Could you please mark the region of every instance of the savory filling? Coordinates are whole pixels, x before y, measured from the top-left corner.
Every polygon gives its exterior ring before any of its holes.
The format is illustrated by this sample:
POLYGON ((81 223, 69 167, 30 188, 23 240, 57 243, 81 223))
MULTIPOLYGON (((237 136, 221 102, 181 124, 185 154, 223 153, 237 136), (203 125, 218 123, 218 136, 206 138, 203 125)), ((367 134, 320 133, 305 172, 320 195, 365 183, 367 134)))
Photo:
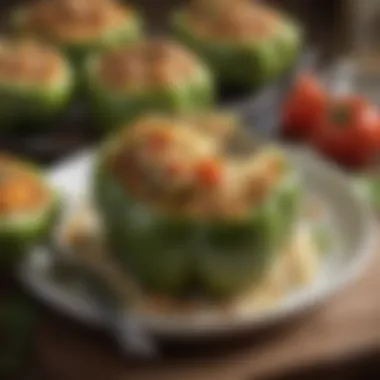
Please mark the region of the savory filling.
POLYGON ((140 43, 133 46, 120 48, 110 52, 102 57, 99 66, 99 76, 102 82, 108 86, 116 90, 141 89, 154 87, 171 86, 185 81, 194 74, 198 67, 197 61, 190 52, 173 42, 161 40, 152 40, 154 41, 140 43))
POLYGON ((0 156, 0 217, 5 216, 5 217, 20 214, 37 211, 45 205, 49 198, 49 190, 42 184, 37 176, 29 171, 19 163, 6 156, 0 156))
POLYGON ((274 151, 259 152, 243 159, 233 159, 224 154, 218 139, 195 128, 193 124, 181 121, 176 124, 163 118, 148 117, 126 131, 120 144, 110 159, 112 171, 127 193, 165 212, 189 216, 201 216, 206 218, 245 217, 255 206, 259 205, 284 176, 285 164, 283 157, 274 151))
POLYGON ((103 37, 105 33, 111 32, 120 28, 132 18, 133 11, 122 6, 115 1, 109 0, 41 0, 30 8, 28 23, 28 27, 32 30, 53 40, 70 42, 74 43, 103 37))
POLYGON ((51 48, 30 40, 16 41, 12 41, 0 40, 0 81, 5 82, 35 84, 51 84, 59 81, 65 68, 64 62, 59 54, 51 48))
POLYGON ((241 41, 242 40, 261 40, 273 36, 277 31, 281 20, 278 14, 269 8, 259 4, 255 4, 247 0, 239 0, 235 1, 231 0, 193 0, 187 11, 188 19, 193 30, 201 36, 212 39, 233 40, 241 41))

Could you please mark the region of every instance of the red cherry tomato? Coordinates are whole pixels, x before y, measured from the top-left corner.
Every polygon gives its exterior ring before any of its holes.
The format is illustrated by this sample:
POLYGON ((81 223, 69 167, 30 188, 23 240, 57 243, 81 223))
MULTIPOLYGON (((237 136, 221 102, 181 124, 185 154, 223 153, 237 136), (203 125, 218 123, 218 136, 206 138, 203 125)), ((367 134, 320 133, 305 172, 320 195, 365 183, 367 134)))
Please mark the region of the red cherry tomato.
POLYGON ((331 101, 319 126, 316 128, 312 139, 315 147, 322 153, 343 165, 351 167, 358 167, 370 164, 378 152, 380 145, 380 117, 378 109, 363 98, 356 96, 349 96, 338 99, 335 99, 331 101))
POLYGON ((289 97, 285 103, 283 111, 283 132, 284 136, 292 139, 301 140, 308 138, 313 132, 317 125, 324 111, 327 101, 327 95, 321 83, 318 78, 310 74, 306 74, 300 77, 289 97))

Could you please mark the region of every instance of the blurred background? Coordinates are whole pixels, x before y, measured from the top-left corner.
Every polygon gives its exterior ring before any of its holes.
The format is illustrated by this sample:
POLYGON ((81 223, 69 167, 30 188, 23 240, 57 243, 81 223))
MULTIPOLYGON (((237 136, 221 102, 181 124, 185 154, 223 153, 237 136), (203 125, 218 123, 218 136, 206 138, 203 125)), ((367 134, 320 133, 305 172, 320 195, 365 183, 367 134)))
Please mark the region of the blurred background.
MULTIPOLYGON (((376 5, 376 1, 366 0, 362 1, 348 0, 267 0, 266 3, 272 4, 279 8, 283 9, 296 16, 303 24, 306 28, 308 36, 308 41, 319 49, 325 62, 330 62, 343 54, 347 53, 353 46, 353 35, 359 21, 359 15, 357 10, 360 9, 359 13, 370 4, 376 5)), ((132 0, 124 2, 133 4, 142 10, 147 18, 148 24, 153 32, 161 32, 165 30, 167 23, 167 17, 172 9, 182 3, 187 2, 184 0, 132 0)), ((4 12, 17 4, 27 3, 31 3, 35 0, 0 0, 0 6, 4 15, 4 12)))
MULTIPOLYGON (((367 39, 366 35, 359 37, 358 29, 368 22, 368 13, 372 16, 376 1, 366 0, 362 1, 346 0, 267 0, 266 2, 286 11, 300 21, 306 31, 307 48, 315 54, 317 58, 312 64, 323 74, 332 72, 342 74, 341 68, 335 68, 340 65, 341 60, 356 52, 362 44, 355 42, 362 38, 367 39)), ((0 149, 6 149, 22 155, 26 153, 42 163, 51 163, 97 140, 89 121, 81 113, 81 109, 74 105, 56 128, 53 135, 35 136, 18 139, 9 138, 8 135, 2 136, 0 130, 0 149)), ((146 24, 153 34, 159 34, 166 31, 168 24, 168 17, 172 9, 182 4, 185 0, 131 0, 124 2, 133 4, 142 12, 146 20, 146 24)), ((34 0, 0 0, 0 11, 3 28, 7 23, 8 11, 20 4, 33 3, 34 0)), ((344 81, 353 77, 351 67, 350 72, 344 71, 344 81)), ((373 32, 366 29, 367 34, 373 32)))

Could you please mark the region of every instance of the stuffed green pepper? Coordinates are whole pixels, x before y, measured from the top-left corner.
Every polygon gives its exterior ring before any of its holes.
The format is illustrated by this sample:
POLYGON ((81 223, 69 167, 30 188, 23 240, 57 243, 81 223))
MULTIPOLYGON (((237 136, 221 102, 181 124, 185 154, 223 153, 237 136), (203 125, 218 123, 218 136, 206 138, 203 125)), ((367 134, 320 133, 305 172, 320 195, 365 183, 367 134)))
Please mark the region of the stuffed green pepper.
POLYGON ((219 82, 225 87, 250 89, 267 83, 277 78, 291 68, 298 56, 301 48, 302 32, 294 21, 264 5, 246 0, 193 0, 186 8, 176 12, 173 17, 173 25, 174 33, 181 42, 186 44, 203 57, 216 74, 219 82))
POLYGON ((259 150, 244 158, 226 155, 224 145, 225 125, 218 129, 218 118, 213 119, 216 124, 211 128, 201 128, 198 120, 158 116, 146 116, 109 139, 99 154, 94 181, 94 200, 106 233, 106 240, 111 252, 124 268, 148 291, 181 297, 196 289, 201 294, 215 299, 232 297, 255 285, 262 277, 291 233, 297 219, 298 207, 301 194, 297 177, 281 152, 274 149, 259 150))
POLYGON ((2 39, 0 43, 0 130, 10 130, 24 123, 23 133, 37 129, 45 128, 47 122, 51 121, 65 110, 71 97, 73 88, 73 78, 70 66, 62 54, 51 47, 29 39, 2 39))
POLYGON ((96 51, 105 49, 115 45, 124 44, 137 40, 142 33, 142 22, 137 12, 130 7, 124 6, 113 0, 40 0, 35 3, 28 5, 17 10, 13 17, 14 28, 21 33, 31 34, 59 46, 76 63, 81 63, 87 54, 96 51))
POLYGON ((59 211, 59 198, 55 191, 49 187, 37 169, 33 166, 29 164, 15 159, 6 155, 0 155, 0 265, 10 265, 20 259, 25 250, 33 245, 43 241, 47 238, 53 223, 59 211))
POLYGON ((188 113, 207 109, 212 105, 214 96, 212 76, 207 67, 190 52, 176 43, 162 39, 140 42, 132 46, 116 48, 90 58, 87 63, 86 68, 87 88, 95 120, 107 130, 117 128, 120 124, 127 123, 147 111, 160 111, 170 113, 188 113))

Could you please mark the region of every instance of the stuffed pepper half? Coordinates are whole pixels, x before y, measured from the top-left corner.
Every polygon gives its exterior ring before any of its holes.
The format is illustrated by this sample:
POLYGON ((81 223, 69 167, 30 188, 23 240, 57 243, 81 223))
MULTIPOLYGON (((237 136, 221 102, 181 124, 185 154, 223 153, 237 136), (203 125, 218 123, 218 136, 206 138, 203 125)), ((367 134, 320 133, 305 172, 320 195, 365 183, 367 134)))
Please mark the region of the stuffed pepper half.
POLYGON ((110 250, 129 273, 135 276, 139 283, 149 291, 182 297, 195 289, 201 294, 213 298, 228 298, 248 289, 261 279, 272 262, 281 246, 290 235, 296 220, 300 194, 297 177, 280 152, 272 149, 264 149, 244 158, 228 157, 223 151, 223 141, 217 127, 205 130, 193 121, 153 116, 146 116, 108 141, 99 155, 94 184, 95 202, 105 230, 110 250))
POLYGON ((108 48, 115 45, 124 44, 137 40, 142 33, 142 25, 138 14, 130 8, 122 6, 114 0, 40 0, 35 3, 20 9, 14 15, 15 28, 22 33, 30 33, 61 47, 76 62, 81 62, 86 55, 91 52, 108 48))
POLYGON ((25 133, 30 130, 39 129, 65 109, 72 94, 73 86, 73 80, 71 68, 63 56, 52 48, 31 40, 15 40, 5 39, 0 41, 0 130, 7 130, 25 122, 25 133))
POLYGON ((53 222, 59 211, 59 198, 54 190, 47 185, 38 170, 31 165, 17 160, 5 155, 0 155, 0 265, 8 265, 18 261, 26 249, 37 243, 43 241, 48 235, 53 222))
POLYGON ((92 100, 93 113, 96 120, 107 130, 116 127, 125 122, 130 122, 136 117, 150 110, 172 113, 184 113, 197 111, 209 108, 213 102, 213 82, 211 74, 205 66, 190 52, 175 43, 164 40, 153 40, 140 43, 127 47, 120 47, 90 58, 87 64, 87 87, 89 96, 92 100))
POLYGON ((173 25, 175 34, 180 41, 188 45, 202 57, 214 71, 220 83, 225 87, 229 87, 250 89, 267 83, 291 68, 299 54, 302 39, 300 28, 292 21, 286 17, 266 6, 246 0, 193 0, 187 8, 179 11, 173 16, 173 25))

